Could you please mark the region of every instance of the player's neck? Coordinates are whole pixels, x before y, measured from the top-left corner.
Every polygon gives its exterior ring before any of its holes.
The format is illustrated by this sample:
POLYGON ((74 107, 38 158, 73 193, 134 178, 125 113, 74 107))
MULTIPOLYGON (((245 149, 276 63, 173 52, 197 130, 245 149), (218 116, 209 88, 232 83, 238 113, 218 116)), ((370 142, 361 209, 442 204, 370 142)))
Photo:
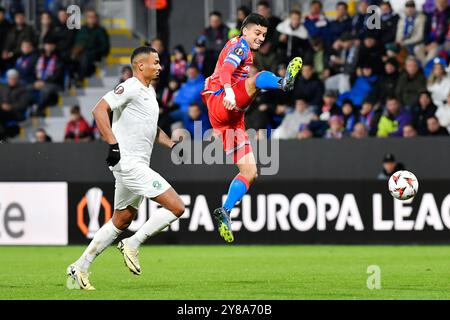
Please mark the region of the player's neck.
POLYGON ((148 80, 143 77, 144 76, 138 75, 134 75, 134 77, 138 79, 144 86, 148 88, 151 84, 151 80, 148 80))

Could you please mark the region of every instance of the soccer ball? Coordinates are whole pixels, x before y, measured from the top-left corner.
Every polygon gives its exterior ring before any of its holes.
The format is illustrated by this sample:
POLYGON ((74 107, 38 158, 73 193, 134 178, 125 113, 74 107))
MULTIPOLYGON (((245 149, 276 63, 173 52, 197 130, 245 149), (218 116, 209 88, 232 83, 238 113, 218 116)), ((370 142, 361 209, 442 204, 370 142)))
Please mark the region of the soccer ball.
POLYGON ((416 176, 412 173, 408 171, 404 170, 402 171, 398 171, 393 174, 388 181, 388 185, 389 191, 393 197, 399 200, 407 200, 413 198, 417 194, 419 185, 416 176))

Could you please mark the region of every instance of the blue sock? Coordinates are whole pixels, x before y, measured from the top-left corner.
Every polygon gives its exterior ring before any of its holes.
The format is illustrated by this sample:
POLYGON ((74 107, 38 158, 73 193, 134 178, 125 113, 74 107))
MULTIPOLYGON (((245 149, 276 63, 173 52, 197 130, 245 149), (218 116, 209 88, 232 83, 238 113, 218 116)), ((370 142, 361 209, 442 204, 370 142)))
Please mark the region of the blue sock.
POLYGON ((223 206, 227 211, 231 211, 231 209, 233 209, 237 202, 239 202, 243 197, 247 191, 249 187, 249 184, 246 178, 239 174, 234 179, 231 183, 229 189, 228 193, 227 198, 223 206))
POLYGON ((256 87, 259 89, 280 89, 280 82, 282 79, 281 77, 277 77, 274 73, 267 71, 261 71, 256 77, 256 87))

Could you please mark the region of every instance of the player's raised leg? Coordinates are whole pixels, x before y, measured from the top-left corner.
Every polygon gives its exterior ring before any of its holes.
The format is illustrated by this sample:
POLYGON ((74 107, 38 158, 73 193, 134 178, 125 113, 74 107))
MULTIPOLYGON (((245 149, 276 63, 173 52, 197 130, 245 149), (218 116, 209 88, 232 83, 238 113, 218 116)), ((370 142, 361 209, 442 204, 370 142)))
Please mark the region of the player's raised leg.
POLYGON ((131 272, 137 275, 141 275, 141 269, 139 261, 139 246, 149 238, 153 237, 159 233, 182 215, 185 211, 185 207, 180 197, 174 189, 171 186, 167 191, 151 199, 158 203, 163 207, 152 213, 148 221, 131 237, 123 240, 118 243, 118 248, 122 253, 124 257, 124 262, 131 272))
POLYGON ((268 71, 264 71, 260 72, 254 77, 247 78, 245 81, 245 85, 247 94, 251 97, 255 96, 261 89, 266 90, 280 89, 284 91, 289 91, 293 90, 294 86, 295 80, 300 71, 302 67, 303 63, 302 59, 299 57, 294 57, 288 65, 285 77, 278 77, 273 73, 268 71))
POLYGON ((130 206, 123 210, 115 210, 112 219, 109 221, 97 231, 93 239, 81 256, 78 260, 67 268, 67 275, 77 282, 80 289, 91 290, 96 289, 90 284, 88 271, 95 258, 105 250, 131 223, 135 215, 137 210, 130 206))

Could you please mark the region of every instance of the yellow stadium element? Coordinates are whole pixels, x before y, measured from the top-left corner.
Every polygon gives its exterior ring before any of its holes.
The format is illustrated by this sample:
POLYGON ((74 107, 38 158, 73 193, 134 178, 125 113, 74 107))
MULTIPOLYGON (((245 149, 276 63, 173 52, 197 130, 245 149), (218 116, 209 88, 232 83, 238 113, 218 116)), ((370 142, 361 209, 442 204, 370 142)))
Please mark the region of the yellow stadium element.
POLYGON ((122 18, 105 18, 103 19, 102 20, 102 25, 105 26, 118 26, 122 29, 126 29, 126 19, 122 18))
POLYGON ((115 47, 111 48, 111 54, 127 54, 131 55, 134 50, 134 48, 132 47, 115 47))
POLYGON ((126 65, 130 64, 130 58, 126 56, 118 57, 114 57, 110 55, 106 60, 107 65, 120 64, 126 64, 126 65))
POLYGON ((110 35, 124 35, 131 39, 132 38, 132 34, 130 30, 126 29, 107 29, 107 33, 110 35))

